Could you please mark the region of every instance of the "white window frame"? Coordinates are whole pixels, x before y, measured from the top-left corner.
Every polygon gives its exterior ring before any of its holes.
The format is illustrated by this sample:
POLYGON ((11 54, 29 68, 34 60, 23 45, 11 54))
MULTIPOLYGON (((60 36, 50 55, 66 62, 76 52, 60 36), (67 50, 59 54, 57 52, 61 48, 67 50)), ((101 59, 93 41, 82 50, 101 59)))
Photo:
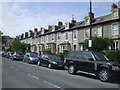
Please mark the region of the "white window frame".
POLYGON ((113 11, 113 17, 118 17, 118 11, 113 11))
POLYGON ((65 29, 69 29, 70 25, 70 23, 65 23, 65 29))
POLYGON ((87 29, 85 31, 85 37, 88 38, 90 37, 90 31, 91 30, 87 29))
POLYGON ((99 27, 97 29, 97 36, 100 37, 102 36, 102 29, 103 28, 99 27))
POLYGON ((73 31, 73 36, 75 40, 77 37, 77 31, 73 31))
POLYGON ((113 24, 113 33, 112 31, 113 35, 115 35, 119 33, 118 28, 119 28, 118 24, 113 24), (117 27, 114 27, 114 25, 117 25, 117 27))

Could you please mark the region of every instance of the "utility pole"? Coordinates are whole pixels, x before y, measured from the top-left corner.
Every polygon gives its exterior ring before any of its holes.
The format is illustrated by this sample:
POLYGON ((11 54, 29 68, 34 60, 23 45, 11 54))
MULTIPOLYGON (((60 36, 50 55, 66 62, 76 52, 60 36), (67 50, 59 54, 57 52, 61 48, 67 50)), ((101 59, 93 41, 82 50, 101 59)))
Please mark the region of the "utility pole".
POLYGON ((90 38, 89 43, 89 47, 92 47, 92 16, 91 18, 92 12, 92 4, 91 0, 90 1, 90 14, 89 12, 90 16, 90 38))
POLYGON ((92 40, 92 26, 91 28, 92 24, 91 16, 92 12, 92 5, 91 0, 90 1, 90 40, 92 40))

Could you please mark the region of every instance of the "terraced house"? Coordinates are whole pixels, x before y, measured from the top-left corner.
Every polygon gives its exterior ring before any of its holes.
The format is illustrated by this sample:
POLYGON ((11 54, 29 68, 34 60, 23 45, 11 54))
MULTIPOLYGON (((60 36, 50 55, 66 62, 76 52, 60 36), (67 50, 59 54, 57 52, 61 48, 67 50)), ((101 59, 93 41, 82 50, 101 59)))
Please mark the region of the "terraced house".
MULTIPOLYGON (((29 30, 29 32, 26 32, 21 35, 19 35, 19 39, 23 42, 27 43, 31 45, 31 51, 34 52, 40 52, 42 53, 46 48, 50 49, 52 53, 56 53, 56 54, 64 51, 65 50, 71 51, 80 50, 84 50, 84 41, 90 37, 90 13, 88 13, 88 14, 84 19, 83 21, 77 22, 77 21, 73 19, 69 22, 67 22, 64 24, 60 21, 56 24, 58 25, 49 25, 47 29, 43 28, 36 28, 32 31, 33 30, 29 30)), ((111 7, 111 11, 109 15, 107 15, 95 18, 94 15, 94 13, 91 13, 92 25, 92 36, 104 37, 111 38, 115 41, 114 42, 113 45, 108 49, 116 49, 114 50, 120 49, 120 9, 116 4, 112 4, 111 7)))

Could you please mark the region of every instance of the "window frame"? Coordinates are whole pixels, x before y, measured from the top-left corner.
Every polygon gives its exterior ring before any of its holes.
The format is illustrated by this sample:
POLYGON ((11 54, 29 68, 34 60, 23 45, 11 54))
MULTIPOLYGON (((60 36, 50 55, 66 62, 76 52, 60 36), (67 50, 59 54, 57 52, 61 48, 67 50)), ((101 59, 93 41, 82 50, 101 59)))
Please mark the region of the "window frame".
POLYGON ((113 17, 118 17, 118 11, 113 11, 113 17))
POLYGON ((85 37, 88 38, 90 37, 90 31, 91 30, 87 29, 85 31, 85 37), (87 36, 87 34, 88 34, 88 35, 87 36))
POLYGON ((66 40, 68 40, 68 32, 66 32, 65 35, 66 40))
POLYGON ((118 28, 119 28, 118 24, 113 24, 112 27, 112 34, 115 35, 119 33, 119 32, 118 28), (117 27, 113 27, 116 25, 117 27))
POLYGON ((75 40, 77 37, 77 31, 75 31, 77 30, 73 31, 73 36, 75 40))

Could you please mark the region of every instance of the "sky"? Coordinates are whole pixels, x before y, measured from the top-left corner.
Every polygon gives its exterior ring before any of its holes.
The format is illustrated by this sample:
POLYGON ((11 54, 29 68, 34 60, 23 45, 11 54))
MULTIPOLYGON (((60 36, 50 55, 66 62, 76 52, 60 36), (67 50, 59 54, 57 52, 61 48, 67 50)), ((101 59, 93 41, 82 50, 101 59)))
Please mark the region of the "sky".
MULTIPOLYGON (((4 35, 8 35, 12 37, 16 37, 17 35, 21 35, 21 34, 26 32, 35 28, 42 28, 40 27, 47 28, 48 26, 49 25, 56 25, 58 21, 62 21, 63 23, 68 22, 72 19, 72 15, 74 15, 74 19, 79 22, 80 21, 84 20, 84 16, 85 18, 88 14, 89 10, 89 2, 0 2, 0 10, 2 14, 0 14, 0 28, 4 35)), ((95 18, 101 16, 103 16, 111 13, 111 6, 113 2, 97 2, 93 2, 92 5, 92 11, 95 15, 95 18)), ((117 2, 114 2, 115 3, 117 4, 117 2)))

